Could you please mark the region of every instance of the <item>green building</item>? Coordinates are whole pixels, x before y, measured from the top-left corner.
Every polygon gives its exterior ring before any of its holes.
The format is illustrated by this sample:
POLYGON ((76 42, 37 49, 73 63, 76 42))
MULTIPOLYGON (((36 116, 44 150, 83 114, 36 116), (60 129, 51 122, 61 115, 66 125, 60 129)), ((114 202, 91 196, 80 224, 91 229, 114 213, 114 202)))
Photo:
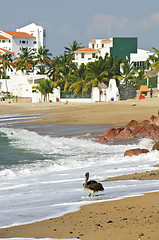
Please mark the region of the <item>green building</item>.
POLYGON ((137 53, 137 38, 135 37, 113 37, 113 47, 110 48, 110 53, 112 57, 117 59, 120 60, 125 59, 127 56, 129 60, 130 58, 130 54, 133 53, 137 53))

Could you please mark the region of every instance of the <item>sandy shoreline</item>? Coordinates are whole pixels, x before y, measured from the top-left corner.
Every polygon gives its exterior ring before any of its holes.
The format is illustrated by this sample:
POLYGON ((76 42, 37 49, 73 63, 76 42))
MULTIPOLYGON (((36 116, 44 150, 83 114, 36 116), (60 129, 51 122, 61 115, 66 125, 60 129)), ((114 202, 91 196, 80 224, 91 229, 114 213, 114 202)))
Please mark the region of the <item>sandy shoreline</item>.
POLYGON ((25 225, 18 226, 10 228, 0 229, 0 237, 3 238, 11 237, 54 238, 78 238, 84 240, 95 240, 99 239, 102 240, 106 239, 113 240, 135 240, 139 239, 140 234, 142 239, 146 239, 158 240, 159 228, 158 230, 159 218, 159 210, 158 206, 159 196, 159 192, 154 193, 147 193, 143 196, 134 197, 126 198, 121 200, 117 200, 86 205, 81 207, 79 211, 67 214, 61 217, 48 219, 43 221, 25 225))
MULTIPOLYGON (((154 193, 149 193, 142 196, 106 202, 100 202, 93 204, 82 206, 79 211, 67 214, 61 217, 51 219, 30 224, 9 228, 0 229, 0 238, 19 237, 50 238, 79 238, 85 240, 89 240, 98 239, 102 240, 106 239, 113 240, 132 240, 139 239, 139 234, 143 235, 140 239, 149 239, 158 240, 159 230, 158 231, 159 215, 159 209, 158 205, 159 199, 159 192, 154 193)), ((126 124, 131 120, 136 120, 140 122, 146 119, 150 119, 151 115, 157 115, 159 107, 159 98, 151 98, 153 99, 136 100, 132 100, 117 102, 95 103, 72 103, 66 104, 62 103, 30 104, 23 104, 15 103, 9 104, 1 102, 0 105, 0 114, 40 114, 44 115, 38 121, 39 124, 84 124, 88 125, 111 124, 117 126, 121 126, 126 124), (132 106, 134 102, 137 106, 132 106)), ((106 181, 127 180, 159 180, 159 170, 150 172, 133 174, 130 175, 107 179, 106 181)), ((36 122, 31 122, 31 124, 38 123, 36 122)))
POLYGON ((115 102, 108 102, 86 103, 69 103, 67 104, 59 102, 60 103, 38 103, 34 104, 28 103, 14 103, 8 104, 4 102, 0 102, 0 114, 16 114, 14 113, 23 114, 45 114, 40 119, 39 123, 44 124, 48 123, 61 124, 93 124, 91 125, 100 124, 112 124, 118 126, 127 124, 130 120, 134 119, 140 122, 145 119, 149 119, 151 115, 157 115, 159 107, 159 98, 154 98, 150 99, 139 100, 137 99, 115 102), (137 106, 132 106, 134 102, 137 106))

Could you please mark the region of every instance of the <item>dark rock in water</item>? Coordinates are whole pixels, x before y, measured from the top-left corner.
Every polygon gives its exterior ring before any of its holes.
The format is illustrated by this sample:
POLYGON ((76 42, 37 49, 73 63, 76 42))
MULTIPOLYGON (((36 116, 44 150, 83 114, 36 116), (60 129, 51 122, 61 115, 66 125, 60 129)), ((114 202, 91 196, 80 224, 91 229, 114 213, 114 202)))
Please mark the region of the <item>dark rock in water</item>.
POLYGON ((127 150, 124 154, 124 156, 132 156, 136 155, 136 156, 144 153, 148 153, 150 151, 146 149, 142 149, 138 148, 137 149, 133 149, 127 150))
POLYGON ((156 142, 153 147, 152 150, 159 150, 159 142, 156 142))

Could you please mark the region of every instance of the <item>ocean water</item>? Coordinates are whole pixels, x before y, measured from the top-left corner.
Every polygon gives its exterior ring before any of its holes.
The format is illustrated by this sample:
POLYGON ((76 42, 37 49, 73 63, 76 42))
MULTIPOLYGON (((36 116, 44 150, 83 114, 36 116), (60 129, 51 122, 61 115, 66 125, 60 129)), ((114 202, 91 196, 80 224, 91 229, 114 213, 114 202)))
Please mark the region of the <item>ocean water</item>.
POLYGON ((158 191, 159 187, 158 181, 128 181, 101 182, 105 188, 104 192, 98 193, 94 197, 88 197, 88 192, 83 191, 84 176, 86 171, 90 171, 90 178, 101 181, 109 177, 132 173, 152 170, 157 169, 152 165, 159 163, 159 155, 157 151, 149 152, 149 153, 131 157, 124 157, 124 152, 131 148, 146 148, 151 150, 154 143, 151 139, 146 139, 134 140, 127 142, 111 142, 107 144, 99 144, 93 136, 102 134, 108 126, 64 126, 32 124, 33 119, 41 117, 38 115, 28 115, 24 116, 16 115, 0 115, 0 214, 0 228, 12 226, 41 220, 54 217, 60 216, 66 213, 78 210, 82 205, 100 201, 106 201, 120 199, 126 197, 139 195, 145 192, 158 191), (29 125, 27 120, 31 121, 29 125))

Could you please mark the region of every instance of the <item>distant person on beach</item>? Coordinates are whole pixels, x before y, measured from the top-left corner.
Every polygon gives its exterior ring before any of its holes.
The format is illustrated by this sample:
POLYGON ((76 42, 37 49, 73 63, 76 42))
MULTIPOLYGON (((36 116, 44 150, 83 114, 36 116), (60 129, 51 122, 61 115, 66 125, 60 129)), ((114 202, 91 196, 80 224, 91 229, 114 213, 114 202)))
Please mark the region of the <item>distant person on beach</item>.
POLYGON ((153 91, 151 87, 150 92, 150 97, 152 98, 153 91))

